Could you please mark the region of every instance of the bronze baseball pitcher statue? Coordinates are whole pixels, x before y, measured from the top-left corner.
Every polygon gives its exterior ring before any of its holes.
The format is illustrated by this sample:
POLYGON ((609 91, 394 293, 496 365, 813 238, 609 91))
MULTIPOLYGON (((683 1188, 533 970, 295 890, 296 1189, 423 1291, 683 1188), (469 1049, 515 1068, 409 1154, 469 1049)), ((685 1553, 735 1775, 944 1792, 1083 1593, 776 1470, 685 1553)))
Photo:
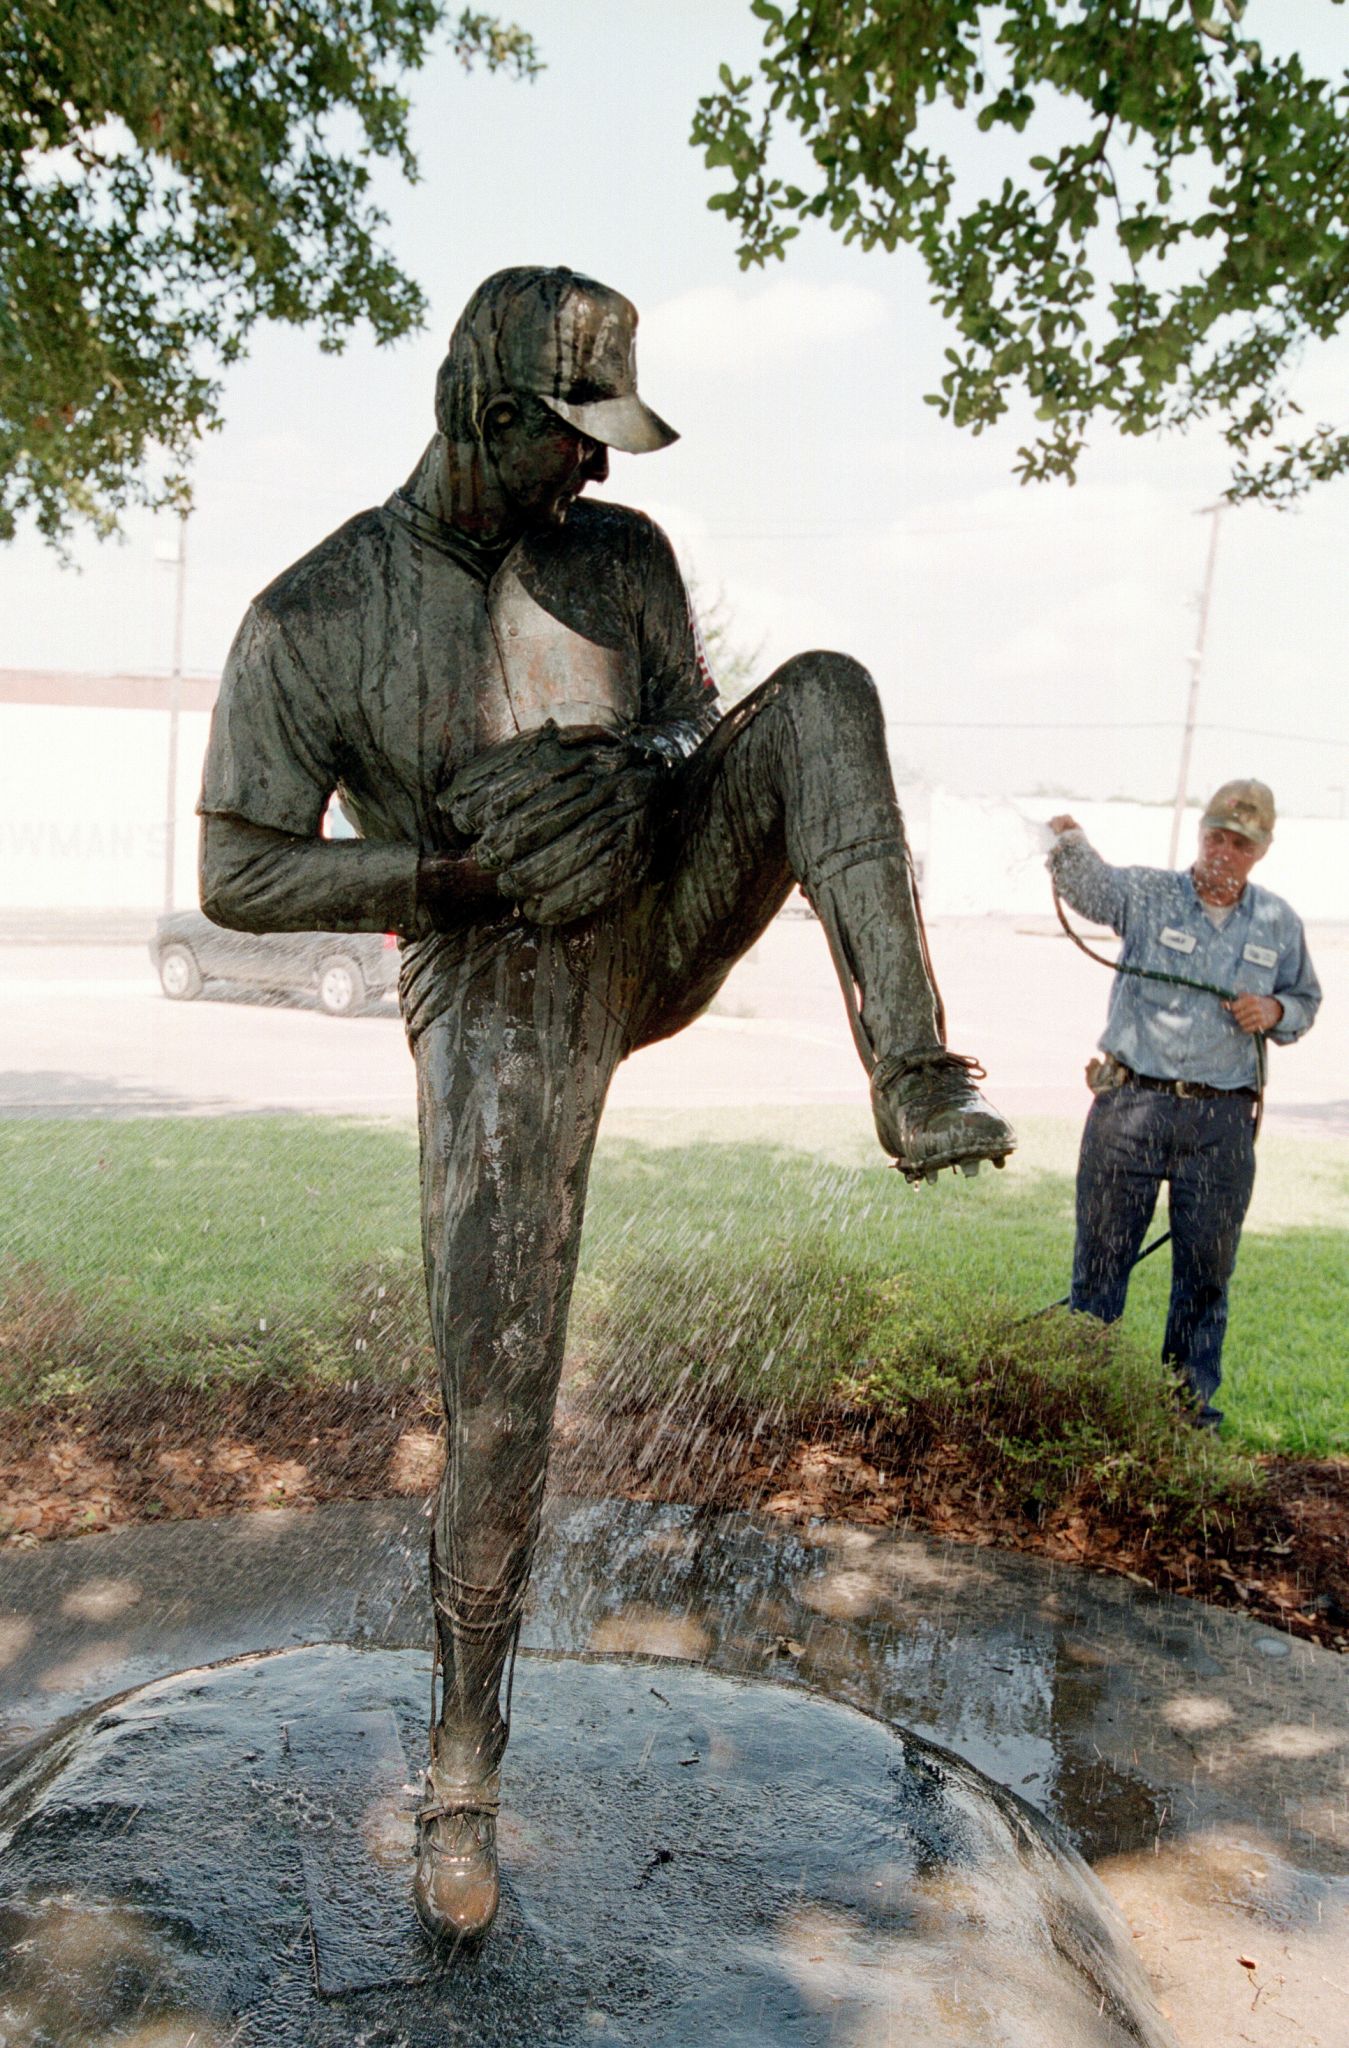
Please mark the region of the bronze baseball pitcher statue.
POLYGON ((202 905, 217 923, 245 930, 397 930, 403 941, 400 999, 417 1069, 425 1272, 447 1421, 447 1446, 430 1551, 440 1691, 418 1837, 414 1899, 429 1932, 455 1941, 481 1936, 497 1911, 496 1813, 509 1718, 509 1678, 538 1524, 592 1149, 609 1081, 624 1056, 692 1022, 798 883, 822 919, 870 1085, 879 1141, 909 1178, 1006 1159, 1014 1134, 976 1090, 977 1064, 947 1048, 873 681, 852 658, 823 651, 796 656, 723 717, 671 545, 644 514, 582 494, 608 474, 608 451, 651 453, 676 437, 636 392, 634 307, 615 291, 564 268, 511 268, 488 278, 464 308, 437 379, 435 434, 402 490, 339 528, 256 598, 233 645, 214 718, 203 786, 202 905), (360 838, 325 841, 319 826, 336 791, 360 838))

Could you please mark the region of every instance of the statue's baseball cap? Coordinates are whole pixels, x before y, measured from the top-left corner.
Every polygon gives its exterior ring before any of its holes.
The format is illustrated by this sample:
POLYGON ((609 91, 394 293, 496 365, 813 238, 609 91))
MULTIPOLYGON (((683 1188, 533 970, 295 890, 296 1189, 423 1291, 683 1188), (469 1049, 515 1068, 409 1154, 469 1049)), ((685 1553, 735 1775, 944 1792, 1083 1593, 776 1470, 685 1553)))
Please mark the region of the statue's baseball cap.
POLYGON ((1218 828, 1238 833, 1262 849, 1267 848, 1272 840, 1276 813, 1273 793, 1267 785, 1255 778, 1230 780, 1219 787, 1209 801, 1201 822, 1201 829, 1218 828))
POLYGON ((456 390, 448 394, 461 431, 472 414, 472 431, 479 431, 483 411, 492 398, 508 391, 534 394, 565 421, 596 441, 630 454, 652 452, 671 444, 679 435, 638 396, 635 345, 638 317, 635 307, 617 291, 567 268, 516 267, 493 274, 475 291, 452 333, 446 365, 456 390))

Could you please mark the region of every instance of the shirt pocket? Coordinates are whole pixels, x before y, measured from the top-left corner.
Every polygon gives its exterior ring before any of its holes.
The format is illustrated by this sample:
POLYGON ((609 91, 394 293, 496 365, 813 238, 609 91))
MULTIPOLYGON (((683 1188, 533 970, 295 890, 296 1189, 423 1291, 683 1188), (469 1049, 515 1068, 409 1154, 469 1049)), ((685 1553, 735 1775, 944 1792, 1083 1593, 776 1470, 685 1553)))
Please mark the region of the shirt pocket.
POLYGON ((1267 995, 1273 993, 1280 957, 1278 949, 1255 938, 1245 944, 1235 965, 1234 984, 1237 992, 1267 995))
POLYGON ((1174 984, 1206 979, 1199 966, 1200 946, 1195 936, 1180 926, 1156 920, 1149 927, 1139 943, 1130 949, 1129 966, 1140 970, 1133 978, 1135 987, 1140 996, 1155 1008, 1187 1001, 1186 991, 1174 984))

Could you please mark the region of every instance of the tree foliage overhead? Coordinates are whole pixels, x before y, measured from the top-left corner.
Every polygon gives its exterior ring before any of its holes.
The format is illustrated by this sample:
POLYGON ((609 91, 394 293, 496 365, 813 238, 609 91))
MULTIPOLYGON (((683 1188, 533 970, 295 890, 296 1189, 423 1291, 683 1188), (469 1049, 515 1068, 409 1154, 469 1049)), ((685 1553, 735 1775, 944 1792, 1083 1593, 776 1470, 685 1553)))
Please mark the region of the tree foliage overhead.
POLYGON ((321 347, 335 351, 362 317, 384 343, 420 324, 426 306, 418 286, 398 269, 383 238, 387 220, 371 199, 371 158, 392 158, 409 178, 417 176, 400 79, 419 66, 445 27, 461 60, 529 78, 540 67, 527 33, 470 9, 449 24, 443 0, 16 0, 0 22, 0 538, 11 537, 18 513, 29 510, 46 536, 59 540, 79 517, 107 533, 127 503, 184 503, 185 465, 194 440, 217 421, 219 367, 238 358, 259 319, 318 325, 321 347))
POLYGON ((1285 502, 1349 466, 1349 432, 1300 418, 1287 381, 1306 342, 1331 336, 1349 311, 1349 72, 1332 81, 1309 76, 1297 55, 1272 56, 1246 34, 1241 0, 752 0, 766 44, 756 78, 721 70, 721 89, 700 100, 692 139, 732 182, 709 201, 737 226, 742 267, 780 256, 803 222, 816 217, 866 248, 915 244, 927 268, 934 300, 957 332, 933 405, 977 434, 1024 392, 1042 429, 1017 457, 1021 480, 1074 475, 1090 420, 1104 415, 1130 435, 1215 418, 1233 453, 1231 496, 1285 502), (953 109, 993 139, 1000 167, 1015 156, 1013 175, 995 174, 975 196, 979 158, 959 173, 943 146, 953 109), (776 169, 782 127, 798 131, 812 166, 799 186, 776 169))

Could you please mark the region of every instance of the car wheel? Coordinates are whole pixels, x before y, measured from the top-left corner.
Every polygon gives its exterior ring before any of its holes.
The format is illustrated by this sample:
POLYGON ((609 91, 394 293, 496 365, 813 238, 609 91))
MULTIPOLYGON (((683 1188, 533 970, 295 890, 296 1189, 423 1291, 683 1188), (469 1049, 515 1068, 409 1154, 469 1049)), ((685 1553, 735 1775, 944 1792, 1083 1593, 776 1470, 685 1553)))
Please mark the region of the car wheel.
POLYGON ((367 992, 357 963, 347 955, 333 954, 324 957, 319 963, 317 975, 318 996, 321 1007, 330 1015, 338 1016, 355 1014, 364 1004, 367 992))
POLYGON ((192 952, 184 945, 176 943, 164 948, 159 958, 159 974, 163 991, 168 998, 176 1001, 189 1000, 199 996, 203 986, 203 978, 192 952))

